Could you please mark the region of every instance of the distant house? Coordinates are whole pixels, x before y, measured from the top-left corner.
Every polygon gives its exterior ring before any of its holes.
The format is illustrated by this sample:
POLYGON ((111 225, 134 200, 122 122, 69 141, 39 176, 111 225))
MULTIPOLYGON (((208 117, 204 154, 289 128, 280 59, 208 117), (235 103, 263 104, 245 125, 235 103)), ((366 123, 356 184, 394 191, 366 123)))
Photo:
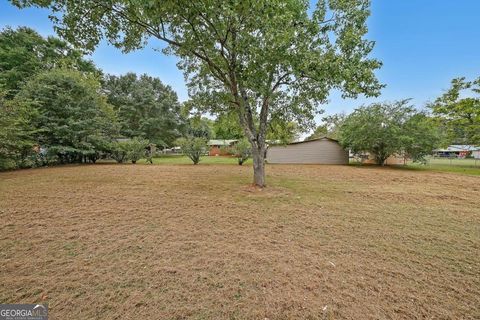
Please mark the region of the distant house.
POLYGON ((349 153, 341 146, 337 140, 324 137, 306 141, 292 143, 285 145, 272 145, 268 147, 267 152, 266 159, 268 163, 283 164, 349 164, 349 153))
POLYGON ((471 154, 474 156, 474 152, 479 151, 480 147, 472 145, 451 145, 446 148, 440 149, 435 149, 434 152, 434 156, 441 157, 449 157, 464 158, 471 154))
POLYGON ((177 147, 168 148, 164 148, 161 152, 161 153, 166 154, 178 154, 182 153, 181 147, 177 146, 177 147))
POLYGON ((234 139, 220 140, 216 139, 218 140, 209 140, 207 144, 208 144, 209 150, 209 156, 228 155, 229 153, 228 148, 233 146, 238 140, 234 139))
POLYGON ((479 149, 472 151, 472 154, 473 158, 478 159, 480 159, 480 147, 479 149))

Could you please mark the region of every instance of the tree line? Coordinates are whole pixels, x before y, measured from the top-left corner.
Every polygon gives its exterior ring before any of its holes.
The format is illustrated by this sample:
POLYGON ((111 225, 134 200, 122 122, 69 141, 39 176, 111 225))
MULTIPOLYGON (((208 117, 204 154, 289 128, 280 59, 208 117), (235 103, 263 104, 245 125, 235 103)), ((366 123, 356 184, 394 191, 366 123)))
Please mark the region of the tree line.
POLYGON ((213 114, 232 113, 251 146, 253 162, 253 183, 259 187, 265 187, 265 157, 267 134, 270 127, 294 122, 303 128, 313 124, 315 115, 321 105, 326 102, 330 91, 337 90, 345 97, 355 98, 359 95, 378 96, 383 85, 376 79, 374 71, 381 67, 381 62, 369 56, 375 43, 365 38, 368 30, 366 21, 370 14, 370 0, 331 1, 319 0, 312 6, 307 0, 203 1, 100 1, 82 2, 59 0, 12 0, 12 4, 22 7, 36 6, 49 9, 58 34, 72 44, 92 52, 103 38, 124 52, 128 52, 144 48, 148 39, 154 38, 167 45, 161 52, 175 55, 179 60, 178 66, 184 73, 188 88, 197 108, 213 114))
MULTIPOLYGON (((208 139, 241 139, 245 137, 233 113, 226 113, 213 120, 205 117, 196 109, 191 101, 181 104, 174 90, 162 83, 160 79, 143 74, 128 73, 120 76, 105 74, 90 61, 85 59, 83 53, 62 40, 52 36, 45 38, 30 28, 22 27, 16 29, 6 28, 0 32, 0 169, 35 167, 59 163, 95 162, 101 157, 108 157, 120 162, 130 161, 135 162, 143 156, 153 156, 144 150, 151 144, 161 148, 182 144, 188 150, 188 144, 179 137, 189 137, 197 140, 188 142, 197 147, 195 152, 204 154, 208 139)), ((284 126, 279 122, 268 129, 268 138, 289 141, 296 136, 295 125, 291 123, 284 126)), ((242 141, 241 163, 249 152, 242 141)))
POLYGON ((0 32, 0 168, 18 168, 47 165, 55 163, 94 162, 100 157, 107 155, 120 162, 128 160, 135 162, 149 144, 161 146, 171 146, 175 140, 187 131, 189 126, 188 115, 183 115, 176 93, 157 78, 131 73, 119 76, 104 74, 90 61, 84 59, 83 54, 62 40, 55 37, 44 38, 30 28, 21 27, 17 29, 6 28, 0 32))
MULTIPOLYGON (((103 39, 125 52, 143 49, 150 38, 155 38, 167 45, 162 53, 175 55, 179 60, 178 66, 184 73, 192 103, 198 111, 233 118, 250 144, 253 161, 253 183, 261 188, 265 186, 264 160, 269 130, 282 134, 279 140, 287 140, 296 129, 302 131, 313 125, 320 106, 326 102, 331 90, 338 90, 344 97, 355 98, 359 95, 378 97, 384 85, 375 77, 375 71, 381 67, 381 62, 370 56, 375 43, 365 37, 368 31, 367 20, 370 14, 370 0, 331 1, 319 0, 311 9, 309 1, 293 0, 278 1, 266 0, 226 2, 222 0, 204 1, 161 1, 127 2, 123 1, 95 2, 80 2, 60 0, 16 0, 11 2, 20 8, 36 6, 49 9, 58 34, 77 48, 92 52, 103 39)), ((186 129, 198 133, 205 132, 204 127, 186 129)), ((449 115, 445 121, 445 127, 450 120, 449 115)), ((479 106, 473 101, 473 108, 479 106)))

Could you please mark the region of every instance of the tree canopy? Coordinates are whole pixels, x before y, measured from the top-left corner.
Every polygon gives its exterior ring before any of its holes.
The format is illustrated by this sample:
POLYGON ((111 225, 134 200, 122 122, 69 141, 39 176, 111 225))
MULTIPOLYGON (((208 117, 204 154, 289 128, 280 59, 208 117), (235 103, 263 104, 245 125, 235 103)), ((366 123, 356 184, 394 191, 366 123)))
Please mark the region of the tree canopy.
POLYGON ((58 38, 52 37, 44 38, 32 29, 25 27, 20 27, 17 29, 5 28, 0 33, 0 88, 6 91, 7 97, 11 98, 18 92, 23 84, 30 78, 43 71, 61 67, 66 67, 86 72, 99 72, 91 61, 85 60, 82 53, 58 38))
POLYGON ((453 79, 451 83, 451 88, 440 97, 436 99, 434 103, 430 104, 433 114, 446 130, 451 140, 458 143, 469 144, 480 144, 480 95, 480 78, 474 81, 466 81, 464 77, 453 79), (462 97, 463 94, 468 94, 469 90, 472 95, 478 95, 471 97, 462 97))
POLYGON ((13 101, 5 98, 5 93, 0 91, 0 169, 5 168, 23 167, 28 165, 26 162, 31 150, 35 146, 34 136, 36 129, 31 127, 30 123, 32 118, 36 115, 35 110, 31 108, 28 102, 13 101))
POLYGON ((358 108, 345 119, 340 129, 340 141, 346 148, 350 148, 354 153, 361 154, 366 152, 373 156, 379 165, 384 165, 386 159, 390 156, 395 155, 408 156, 417 161, 423 160, 426 155, 430 154, 438 142, 438 135, 436 129, 425 115, 416 111, 413 107, 409 105, 408 100, 404 100, 391 103, 376 103, 358 108))
POLYGON ((100 83, 92 76, 87 76, 75 70, 61 69, 55 69, 41 73, 29 80, 15 98, 16 101, 26 103, 30 102, 36 111, 35 116, 31 120, 31 126, 37 128, 38 131, 35 136, 36 143, 43 148, 48 148, 48 152, 63 162, 81 161, 85 157, 95 157, 98 151, 103 150, 111 137, 117 134, 116 116, 112 107, 107 103, 105 98, 97 94, 100 89, 100 83))
POLYGON ((160 79, 152 77, 144 74, 139 77, 133 73, 128 73, 121 76, 107 75, 103 82, 103 89, 108 98, 108 103, 112 104, 117 112, 120 125, 120 132, 123 136, 131 138, 136 137, 142 137, 149 140, 152 143, 164 146, 171 145, 181 134, 180 129, 183 125, 183 120, 180 115, 180 105, 176 94, 170 87, 163 84, 160 79))
POLYGON ((369 15, 369 0, 319 0, 313 13, 309 15, 309 2, 305 0, 274 1, 270 0, 225 1, 221 0, 201 1, 154 0, 150 1, 102 1, 80 2, 64 0, 12 0, 19 6, 37 5, 51 8, 58 33, 76 46, 92 51, 104 36, 108 41, 126 52, 144 47, 148 38, 153 37, 165 42, 168 46, 163 52, 174 54, 180 58, 179 67, 184 71, 190 92, 200 97, 202 101, 217 101, 204 106, 211 112, 231 111, 236 113, 245 135, 251 144, 254 163, 254 183, 260 186, 265 186, 264 159, 266 134, 269 121, 277 114, 282 114, 285 118, 301 125, 312 122, 319 105, 325 102, 331 89, 338 89, 347 97, 354 97, 361 93, 370 96, 378 94, 381 87, 374 75, 374 70, 380 67, 380 61, 368 58, 374 43, 363 38, 367 32, 366 21, 369 15), (258 125, 254 120, 255 116, 259 118, 258 125))
MULTIPOLYGON (((71 45, 55 37, 44 38, 30 28, 20 27, 16 29, 6 28, 0 32, 0 169, 8 168, 36 166, 59 162, 96 161, 97 157, 115 153, 118 148, 112 142, 119 138, 128 138, 134 142, 144 142, 145 137, 157 144, 164 146, 173 144, 174 140, 186 130, 186 118, 180 113, 180 106, 175 92, 158 79, 146 75, 138 76, 132 73, 121 76, 102 75, 92 62, 85 59, 81 50, 74 49, 71 45)), ((137 159, 143 150, 131 147, 128 156, 130 160, 137 159)))
POLYGON ((215 120, 213 124, 213 129, 215 138, 220 139, 239 139, 245 136, 242 129, 238 122, 238 118, 236 114, 231 112, 227 113, 219 114, 215 120))
POLYGON ((337 114, 333 114, 322 118, 322 124, 318 126, 310 136, 305 140, 309 140, 321 137, 326 137, 338 140, 340 132, 341 127, 346 118, 347 117, 345 113, 339 113, 337 114))

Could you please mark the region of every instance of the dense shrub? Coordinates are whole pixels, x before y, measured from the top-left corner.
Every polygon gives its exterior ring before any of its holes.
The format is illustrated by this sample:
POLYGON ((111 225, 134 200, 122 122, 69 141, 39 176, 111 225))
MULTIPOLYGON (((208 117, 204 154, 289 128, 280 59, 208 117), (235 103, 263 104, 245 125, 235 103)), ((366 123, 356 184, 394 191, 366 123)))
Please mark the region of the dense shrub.
POLYGON ((196 137, 188 137, 186 138, 180 138, 176 140, 176 144, 181 147, 182 153, 189 157, 195 165, 199 163, 201 156, 205 154, 207 149, 207 143, 205 139, 196 137))

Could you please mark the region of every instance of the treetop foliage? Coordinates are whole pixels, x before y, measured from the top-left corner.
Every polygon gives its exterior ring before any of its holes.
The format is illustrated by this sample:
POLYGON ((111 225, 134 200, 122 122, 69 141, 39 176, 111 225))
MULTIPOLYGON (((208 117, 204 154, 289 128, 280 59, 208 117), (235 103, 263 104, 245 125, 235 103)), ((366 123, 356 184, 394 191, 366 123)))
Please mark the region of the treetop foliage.
POLYGON ((416 161, 422 161, 426 155, 429 155, 439 142, 438 135, 438 129, 434 126, 426 115, 417 111, 409 104, 409 100, 402 100, 391 103, 376 103, 358 108, 353 112, 347 116, 340 128, 340 141, 345 147, 358 154, 368 153, 373 156, 378 164, 383 165, 386 159, 390 156, 395 155, 409 157, 416 161))
POLYGON ((163 146, 171 145, 175 139, 179 137, 182 133, 181 131, 185 121, 180 114, 180 104, 178 101, 177 94, 168 86, 162 83, 160 79, 149 76, 145 74, 138 76, 132 72, 121 76, 109 75, 105 76, 103 83, 103 90, 107 96, 109 102, 117 112, 121 128, 119 133, 126 137, 143 137, 155 144, 163 146))
POLYGON ((429 105, 433 114, 446 130, 451 140, 463 144, 480 144, 480 78, 473 81, 468 81, 464 77, 453 79, 451 83, 451 88, 429 105), (470 91, 475 96, 462 98, 462 93, 466 94, 470 91))
POLYGON ((40 72, 62 67, 69 68, 88 73, 94 73, 101 74, 91 61, 85 60, 81 51, 75 49, 64 41, 55 37, 51 37, 44 38, 31 28, 25 27, 20 27, 16 29, 6 28, 0 32, 0 87, 7 91, 7 96, 10 98, 19 91, 26 80, 40 72))

